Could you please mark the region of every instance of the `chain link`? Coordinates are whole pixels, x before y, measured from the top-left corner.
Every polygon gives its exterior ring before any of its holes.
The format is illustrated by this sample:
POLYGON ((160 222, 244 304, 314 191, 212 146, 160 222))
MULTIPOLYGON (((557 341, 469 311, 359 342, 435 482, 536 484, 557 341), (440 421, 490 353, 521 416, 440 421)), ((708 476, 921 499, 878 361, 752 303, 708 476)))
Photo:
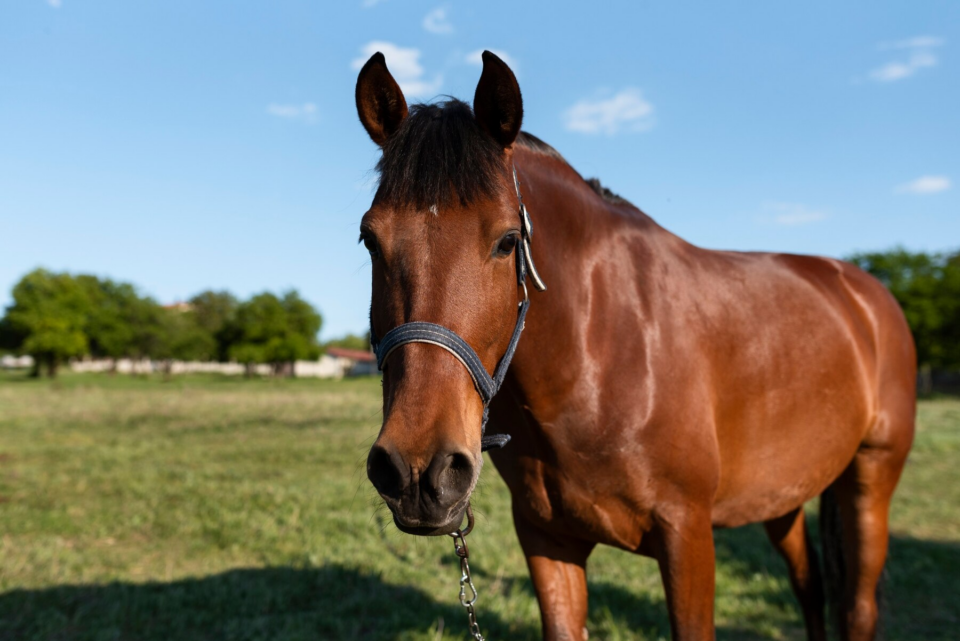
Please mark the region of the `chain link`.
POLYGON ((466 512, 468 520, 468 524, 466 530, 460 530, 450 535, 454 540, 455 553, 459 559, 461 573, 459 595, 460 604, 467 610, 470 633, 475 641, 484 641, 477 622, 474 605, 479 597, 472 579, 468 560, 469 551, 464 538, 473 530, 474 520, 472 508, 468 503, 466 512))

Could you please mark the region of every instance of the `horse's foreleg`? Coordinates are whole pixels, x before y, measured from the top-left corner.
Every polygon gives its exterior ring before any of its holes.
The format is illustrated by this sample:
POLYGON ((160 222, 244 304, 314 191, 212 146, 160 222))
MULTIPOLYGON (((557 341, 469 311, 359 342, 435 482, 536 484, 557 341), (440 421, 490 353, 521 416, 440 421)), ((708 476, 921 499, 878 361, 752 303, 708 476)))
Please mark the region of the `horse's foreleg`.
POLYGON ((517 533, 526 558, 541 612, 543 635, 544 641, 585 641, 587 637, 586 627, 587 603, 586 561, 595 544, 576 539, 552 535, 530 524, 515 512, 514 517, 517 533))
POLYGON ((714 618, 715 569, 715 556, 712 527, 709 510, 695 510, 691 509, 678 518, 661 521, 652 533, 666 596, 673 641, 706 641, 715 639, 714 618))
POLYGON ((805 622, 808 639, 812 641, 824 641, 826 637, 824 610, 825 603, 821 573, 815 549, 810 540, 802 507, 783 516, 764 523, 768 537, 787 563, 791 584, 799 602, 805 622))

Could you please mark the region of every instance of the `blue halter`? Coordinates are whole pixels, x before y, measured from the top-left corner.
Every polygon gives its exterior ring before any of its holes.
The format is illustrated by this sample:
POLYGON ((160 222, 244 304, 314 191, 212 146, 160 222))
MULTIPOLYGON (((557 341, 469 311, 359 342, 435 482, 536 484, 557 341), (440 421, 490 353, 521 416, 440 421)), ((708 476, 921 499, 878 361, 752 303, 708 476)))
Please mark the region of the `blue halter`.
POLYGON ((404 344, 415 342, 432 344, 445 349, 458 359, 468 371, 483 402, 483 414, 481 428, 481 450, 503 447, 512 438, 507 434, 484 435, 489 412, 489 404, 501 387, 523 330, 529 303, 526 281, 528 273, 535 288, 539 291, 545 291, 546 287, 536 270, 530 249, 530 239, 532 235, 532 223, 523 202, 516 170, 514 165, 513 177, 519 205, 519 214, 521 221, 521 240, 516 247, 517 283, 523 287, 524 297, 519 304, 518 317, 513 333, 504 355, 498 363, 492 376, 487 372, 475 350, 463 339, 450 329, 434 323, 415 321, 402 324, 389 331, 381 340, 377 339, 371 328, 371 341, 373 350, 377 358, 378 368, 382 371, 389 355, 404 344))

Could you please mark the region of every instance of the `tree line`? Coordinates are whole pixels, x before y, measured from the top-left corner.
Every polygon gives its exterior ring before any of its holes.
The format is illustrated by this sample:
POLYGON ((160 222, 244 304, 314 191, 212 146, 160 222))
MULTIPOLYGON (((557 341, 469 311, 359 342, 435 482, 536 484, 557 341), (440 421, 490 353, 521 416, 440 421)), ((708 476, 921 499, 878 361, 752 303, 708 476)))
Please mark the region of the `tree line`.
MULTIPOLYGON (((241 302, 228 291, 204 291, 177 305, 163 306, 151 297, 143 295, 131 284, 84 274, 55 273, 44 269, 36 269, 23 277, 13 288, 11 303, 0 321, 0 349, 33 356, 35 376, 44 372, 54 377, 60 365, 73 358, 89 357, 109 359, 151 359, 168 365, 174 361, 232 361, 245 364, 249 373, 256 364, 270 364, 276 374, 291 374, 294 361, 318 358, 322 349, 317 337, 322 324, 322 315, 293 289, 279 296, 266 291, 241 302)), ((348 336, 345 340, 352 347, 363 339, 348 336)))

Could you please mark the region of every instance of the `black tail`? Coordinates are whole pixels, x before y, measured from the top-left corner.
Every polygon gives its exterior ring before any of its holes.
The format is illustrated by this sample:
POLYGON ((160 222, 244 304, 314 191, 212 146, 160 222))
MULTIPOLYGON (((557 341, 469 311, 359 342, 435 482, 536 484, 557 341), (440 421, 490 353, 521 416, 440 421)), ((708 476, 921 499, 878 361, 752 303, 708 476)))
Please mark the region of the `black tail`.
MULTIPOLYGON (((834 621, 838 631, 843 635, 844 625, 843 601, 847 576, 842 540, 842 524, 840 512, 834 488, 829 486, 820 496, 819 531, 822 550, 824 586, 829 620, 834 621)), ((886 577, 885 569, 876 588, 876 600, 878 611, 878 617, 876 639, 883 638, 884 601, 883 588, 886 577)))
POLYGON ((843 552, 842 537, 842 524, 835 489, 830 487, 821 494, 819 510, 819 533, 822 551, 823 572, 828 621, 832 620, 839 629, 843 629, 843 612, 841 606, 845 589, 846 575, 846 565, 843 552))

